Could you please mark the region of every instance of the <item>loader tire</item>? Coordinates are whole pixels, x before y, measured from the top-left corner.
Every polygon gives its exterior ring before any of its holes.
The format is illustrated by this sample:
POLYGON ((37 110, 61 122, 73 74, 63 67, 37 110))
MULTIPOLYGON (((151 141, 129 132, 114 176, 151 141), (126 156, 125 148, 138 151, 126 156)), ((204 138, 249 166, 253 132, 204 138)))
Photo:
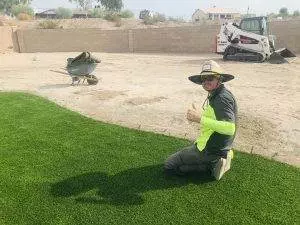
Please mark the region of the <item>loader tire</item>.
POLYGON ((235 55, 237 53, 237 49, 231 46, 227 49, 227 55, 235 55))
POLYGON ((235 55, 237 53, 237 49, 231 46, 228 46, 225 50, 223 57, 223 60, 228 60, 227 57, 229 55, 235 55))
POLYGON ((90 85, 96 85, 97 84, 99 80, 98 79, 95 75, 89 75, 86 80, 88 81, 86 82, 90 85))

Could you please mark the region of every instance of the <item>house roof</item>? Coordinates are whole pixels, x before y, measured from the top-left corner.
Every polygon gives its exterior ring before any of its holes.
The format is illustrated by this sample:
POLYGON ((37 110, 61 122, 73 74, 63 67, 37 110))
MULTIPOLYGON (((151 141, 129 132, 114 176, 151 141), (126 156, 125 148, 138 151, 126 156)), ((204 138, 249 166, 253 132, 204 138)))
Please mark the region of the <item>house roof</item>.
MULTIPOLYGON (((39 9, 41 10, 36 10, 36 14, 43 15, 56 15, 56 9, 49 9, 45 10, 44 8, 43 10, 39 9)), ((73 11, 73 14, 78 15, 89 15, 91 12, 87 10, 82 10, 76 9, 71 11, 73 11)))
POLYGON ((234 9, 222 8, 213 7, 213 8, 204 9, 203 11, 208 14, 210 13, 211 14, 240 14, 240 12, 238 12, 238 11, 234 9))
POLYGON ((54 9, 47 9, 49 10, 39 11, 41 12, 36 12, 36 14, 40 14, 51 15, 51 14, 55 15, 56 14, 56 10, 54 9))

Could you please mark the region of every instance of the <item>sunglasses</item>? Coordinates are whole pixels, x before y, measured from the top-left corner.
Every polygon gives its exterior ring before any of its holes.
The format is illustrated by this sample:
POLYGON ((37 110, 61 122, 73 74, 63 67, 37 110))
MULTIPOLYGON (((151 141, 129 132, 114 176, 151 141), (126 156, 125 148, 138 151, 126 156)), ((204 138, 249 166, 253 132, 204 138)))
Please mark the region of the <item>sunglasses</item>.
POLYGON ((209 76, 203 76, 201 79, 202 82, 208 81, 212 81, 218 77, 211 75, 207 75, 209 76))

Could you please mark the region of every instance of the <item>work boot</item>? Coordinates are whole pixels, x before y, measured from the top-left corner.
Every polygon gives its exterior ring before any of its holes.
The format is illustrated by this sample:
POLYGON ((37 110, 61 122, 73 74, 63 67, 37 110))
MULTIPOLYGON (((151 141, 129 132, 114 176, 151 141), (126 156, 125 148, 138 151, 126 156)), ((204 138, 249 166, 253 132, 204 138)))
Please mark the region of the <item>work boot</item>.
POLYGON ((227 172, 231 167, 231 161, 233 157, 233 152, 234 151, 230 150, 227 155, 226 164, 225 168, 225 172, 227 172))
POLYGON ((220 158, 213 169, 212 173, 213 177, 217 180, 220 180, 225 173, 226 172, 230 169, 231 165, 232 152, 228 152, 227 157, 227 159, 223 158, 220 158))

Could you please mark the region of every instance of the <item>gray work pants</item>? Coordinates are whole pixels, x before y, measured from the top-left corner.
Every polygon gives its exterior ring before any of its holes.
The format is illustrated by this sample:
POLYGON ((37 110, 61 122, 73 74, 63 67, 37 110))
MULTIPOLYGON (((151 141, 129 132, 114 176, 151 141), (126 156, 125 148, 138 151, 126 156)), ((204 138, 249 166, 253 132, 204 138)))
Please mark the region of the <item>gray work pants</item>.
POLYGON ((219 156, 209 154, 205 151, 200 152, 197 148, 195 144, 192 145, 187 147, 186 147, 175 153, 169 156, 165 162, 164 167, 165 173, 168 174, 172 174, 183 175, 187 173, 194 172, 200 172, 211 171, 214 167, 215 165, 221 157, 219 156))

